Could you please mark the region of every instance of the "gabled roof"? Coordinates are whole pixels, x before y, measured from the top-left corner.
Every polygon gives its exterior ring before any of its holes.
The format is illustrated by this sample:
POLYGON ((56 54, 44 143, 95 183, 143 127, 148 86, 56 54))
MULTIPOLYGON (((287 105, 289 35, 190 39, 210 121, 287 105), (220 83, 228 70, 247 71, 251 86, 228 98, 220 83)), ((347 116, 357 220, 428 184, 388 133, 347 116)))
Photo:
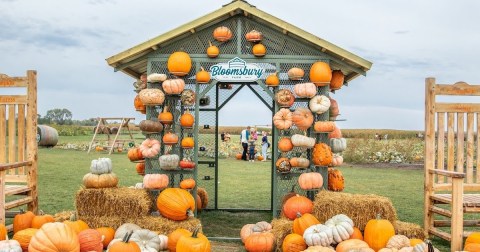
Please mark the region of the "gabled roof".
MULTIPOLYGON (((329 42, 284 21, 258 9, 252 5, 243 0, 233 0, 233 1, 219 9, 168 32, 151 39, 108 58, 106 60, 109 65, 133 77, 138 79, 141 74, 146 72, 146 55, 153 51, 157 50, 162 44, 183 35, 194 32, 200 27, 204 26, 209 23, 224 19, 237 14, 240 12, 244 15, 251 15, 282 30, 284 34, 291 34, 300 38, 316 46, 323 52, 341 60, 346 63, 365 72, 371 68, 372 63, 329 42), (138 67, 129 67, 129 64, 134 64, 138 67), (144 61, 141 68, 137 66, 144 61)), ((353 73, 346 77, 346 82, 360 75, 359 73, 353 73)))

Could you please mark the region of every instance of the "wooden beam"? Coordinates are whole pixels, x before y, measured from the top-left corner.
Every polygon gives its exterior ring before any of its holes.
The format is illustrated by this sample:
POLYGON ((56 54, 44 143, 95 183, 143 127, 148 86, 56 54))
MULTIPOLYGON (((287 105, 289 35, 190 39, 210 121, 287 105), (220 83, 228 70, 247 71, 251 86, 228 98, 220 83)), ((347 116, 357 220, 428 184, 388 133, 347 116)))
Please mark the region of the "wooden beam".
POLYGON ((0 104, 12 104, 10 105, 17 104, 27 104, 27 99, 26 95, 9 95, 5 96, 3 94, 0 98, 0 104))
POLYGON ((0 171, 4 171, 10 169, 18 168, 19 167, 30 166, 32 165, 32 161, 24 161, 20 162, 16 162, 12 163, 0 164, 0 171))
POLYGON ((435 106, 435 110, 438 112, 452 112, 450 113, 456 112, 469 113, 476 112, 480 112, 480 104, 476 103, 436 103, 435 106))
MULTIPOLYGON (((437 227, 450 227, 451 225, 451 220, 435 220, 434 222, 434 226, 437 227)), ((474 226, 479 227, 480 225, 480 221, 478 220, 463 220, 464 226, 470 226, 468 227, 474 226)))
POLYGON ((453 85, 443 84, 438 84, 436 88, 435 93, 437 95, 454 95, 473 96, 479 96, 480 94, 480 85, 470 85, 464 82, 458 82, 453 85))

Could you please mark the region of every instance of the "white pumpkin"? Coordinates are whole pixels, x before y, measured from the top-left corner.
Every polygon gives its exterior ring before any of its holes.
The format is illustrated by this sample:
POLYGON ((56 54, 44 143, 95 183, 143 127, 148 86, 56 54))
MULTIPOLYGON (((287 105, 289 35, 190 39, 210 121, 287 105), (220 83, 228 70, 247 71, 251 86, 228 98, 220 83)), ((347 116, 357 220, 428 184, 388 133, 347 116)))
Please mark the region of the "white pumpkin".
POLYGON ((294 87, 294 92, 297 97, 302 98, 311 98, 315 96, 317 92, 317 88, 314 83, 302 83, 300 84, 296 84, 294 87))
POLYGON ((321 114, 329 110, 330 106, 330 100, 327 96, 323 95, 317 95, 312 98, 309 103, 309 107, 312 112, 317 114, 321 114))
MULTIPOLYGON (((413 252, 426 252, 430 251, 428 249, 428 244, 425 242, 423 242, 418 244, 413 247, 413 252)), ((435 252, 440 252, 437 248, 433 247, 434 251, 435 252)))
POLYGON ((159 236, 160 241, 159 246, 160 244, 160 249, 159 249, 160 251, 167 250, 168 248, 168 236, 161 234, 157 236, 159 236))
POLYGON ((100 158, 98 159, 92 160, 91 163, 90 169, 91 173, 100 175, 101 174, 111 173, 112 171, 112 162, 110 158, 100 158))
POLYGON ((143 229, 139 230, 135 230, 132 235, 130 239, 132 241, 138 244, 142 252, 158 252, 160 249, 160 245, 161 241, 158 235, 155 233, 147 229, 143 229))
POLYGON ((178 168, 179 162, 179 156, 176 154, 167 154, 160 156, 159 159, 160 168, 164 170, 175 170, 178 168))
POLYGON ((14 240, 2 240, 4 241, 0 241, 0 252, 22 252, 22 249, 18 241, 14 240))
POLYGON ((321 224, 316 224, 318 225, 313 225, 306 229, 304 233, 303 237, 307 245, 310 246, 320 245, 321 246, 328 246, 333 243, 333 237, 332 228, 328 226, 321 224))
POLYGON ((165 74, 153 73, 147 76, 147 81, 149 82, 156 83, 165 81, 167 79, 167 75, 165 74))
POLYGON ((410 247, 410 242, 409 238, 404 235, 393 235, 388 241, 386 247, 389 248, 393 248, 400 249, 404 247, 410 247))
POLYGON ((134 187, 136 189, 144 189, 144 187, 143 183, 136 183, 134 187))
POLYGON ((135 224, 131 223, 126 223, 117 228, 114 238, 117 239, 123 239, 126 233, 133 231, 142 229, 142 228, 135 224))
POLYGON ((347 216, 343 214, 339 214, 334 216, 325 222, 325 225, 332 228, 332 232, 333 238, 335 243, 339 243, 350 238, 354 231, 353 227, 354 225, 353 221, 347 216))
POLYGON ((297 134, 293 134, 295 135, 292 135, 291 139, 293 146, 297 147, 301 147, 312 148, 315 144, 315 138, 311 138, 303 135, 297 134))
POLYGON ((330 146, 332 150, 333 153, 338 153, 342 152, 346 149, 347 145, 346 139, 344 138, 331 138, 330 141, 330 146))

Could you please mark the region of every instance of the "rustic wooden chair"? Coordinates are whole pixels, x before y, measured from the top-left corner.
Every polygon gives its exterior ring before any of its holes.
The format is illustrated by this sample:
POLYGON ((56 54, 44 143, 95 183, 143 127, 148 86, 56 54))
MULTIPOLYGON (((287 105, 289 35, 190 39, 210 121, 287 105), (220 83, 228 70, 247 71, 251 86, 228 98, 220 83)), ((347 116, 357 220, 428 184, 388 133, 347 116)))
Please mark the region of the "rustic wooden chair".
POLYGON ((437 102, 437 96, 457 96, 463 99, 467 96, 480 96, 480 85, 472 85, 462 82, 458 82, 454 84, 436 84, 434 78, 426 78, 425 105, 425 194, 424 217, 424 227, 427 234, 437 236, 451 242, 451 251, 461 251, 463 239, 469 232, 464 231, 464 226, 479 226, 480 222, 476 214, 480 213, 480 174, 477 169, 480 165, 480 101, 476 103, 437 102), (463 215, 466 213, 472 213, 472 215, 463 215))
MULTIPOLYGON (((36 71, 29 70, 26 77, 10 77, 0 73, 0 198, 0 223, 5 224, 5 219, 14 217, 17 212, 7 211, 27 204, 27 209, 36 213, 38 205, 37 186, 37 142, 36 138, 37 126, 37 92, 36 71), (18 88, 26 88, 26 94, 22 95, 8 95, 6 94, 18 93, 18 88)), ((12 225, 8 225, 8 229, 12 230, 12 225)))

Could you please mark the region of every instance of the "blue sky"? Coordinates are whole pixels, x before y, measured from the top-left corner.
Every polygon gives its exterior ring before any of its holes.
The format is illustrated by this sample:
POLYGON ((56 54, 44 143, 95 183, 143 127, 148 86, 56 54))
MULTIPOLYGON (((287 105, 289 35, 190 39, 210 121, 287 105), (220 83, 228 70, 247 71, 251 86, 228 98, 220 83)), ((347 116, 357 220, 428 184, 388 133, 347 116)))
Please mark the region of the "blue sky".
MULTIPOLYGON (((340 105, 341 117, 348 121, 338 123, 341 128, 364 128, 423 129, 424 77, 435 76, 438 82, 449 83, 464 81, 471 83, 480 83, 479 58, 480 32, 480 1, 468 0, 454 2, 445 0, 401 1, 368 1, 348 0, 326 1, 297 0, 294 4, 286 0, 271 1, 249 0, 250 4, 373 62, 373 66, 366 77, 359 77, 334 95, 340 105)), ((106 58, 154 37, 219 8, 230 1, 207 0, 201 1, 184 0, 168 1, 72 0, 68 1, 52 0, 0 0, 0 72, 13 76, 24 75, 27 69, 38 70, 39 88, 38 109, 42 116, 51 108, 67 108, 73 113, 74 119, 85 119, 98 116, 113 117, 121 116, 136 117, 138 122, 144 117, 133 110, 132 78, 122 73, 116 73, 104 62, 106 58)), ((242 92, 221 113, 221 123, 227 125, 268 124, 270 114, 251 92, 242 92), (247 110, 245 106, 254 104, 255 109, 247 110)))

